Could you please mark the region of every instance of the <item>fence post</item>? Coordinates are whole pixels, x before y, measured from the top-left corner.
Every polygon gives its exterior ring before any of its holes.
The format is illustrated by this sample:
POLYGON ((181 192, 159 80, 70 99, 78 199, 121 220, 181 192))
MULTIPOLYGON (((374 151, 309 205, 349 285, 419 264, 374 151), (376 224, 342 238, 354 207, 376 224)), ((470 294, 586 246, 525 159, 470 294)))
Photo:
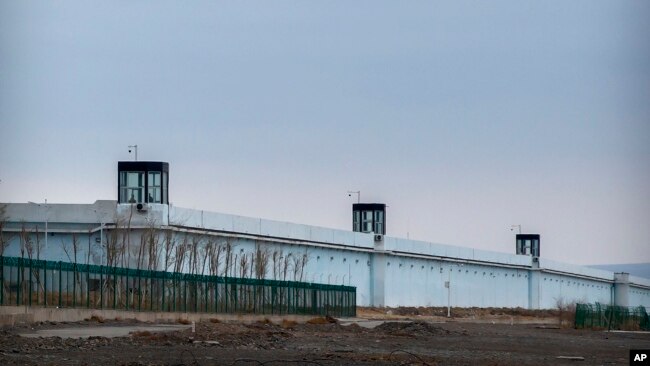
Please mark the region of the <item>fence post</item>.
POLYGON ((18 274, 16 275, 18 275, 17 279, 18 281, 16 301, 16 305, 19 306, 20 304, 20 290, 22 286, 21 276, 22 270, 22 257, 20 261, 19 259, 18 274))
POLYGON ((31 308, 32 304, 32 297, 33 287, 32 289, 33 283, 33 262, 30 258, 29 261, 29 294, 28 303, 31 308))
POLYGON ((141 282, 142 276, 142 272, 139 268, 137 272, 138 278, 138 311, 141 311, 142 297, 142 286, 141 282))
MULTIPOLYGON (((168 311, 219 312, 251 312, 255 314, 291 314, 317 314, 339 316, 356 316, 356 288, 339 285, 312 284, 293 281, 275 281, 259 279, 234 278, 230 279, 216 276, 160 272, 145 270, 113 267, 113 309, 118 309, 117 297, 118 293, 117 284, 126 282, 125 290, 126 300, 125 306, 121 305, 120 309, 140 311, 168 311), (219 308, 219 286, 224 283, 225 299, 219 308), (173 284, 170 298, 166 296, 166 280, 169 276, 173 284), (137 284, 132 278, 133 286, 130 286, 131 271, 138 276, 137 284), (130 294, 138 288, 138 298, 130 294), (146 300, 150 301, 149 307, 141 305, 146 300), (157 294, 155 289, 162 285, 157 294), (174 305, 168 304, 171 298, 174 305), (150 291, 148 297, 145 290, 150 291), (138 301, 137 309, 134 301, 138 301)), ((97 291, 90 288, 91 272, 96 276, 99 268, 100 292, 99 297, 100 303, 98 308, 104 309, 104 286, 111 284, 111 272, 104 265, 94 266, 85 263, 86 268, 78 268, 78 263, 66 263, 66 286, 63 286, 63 262, 52 262, 12 257, 10 262, 0 255, 0 304, 6 305, 4 299, 9 298, 8 302, 13 305, 11 297, 6 297, 5 287, 7 278, 4 273, 5 267, 9 268, 9 282, 14 283, 13 268, 17 269, 18 286, 15 305, 35 306, 33 298, 34 286, 40 286, 37 290, 37 304, 47 306, 56 304, 56 298, 48 299, 49 291, 54 292, 54 273, 47 275, 48 270, 59 270, 59 307, 63 307, 63 290, 66 289, 66 306, 76 307, 76 293, 77 281, 81 287, 80 294, 80 306, 84 306, 83 296, 86 295, 85 307, 96 308, 97 293, 90 302, 90 292, 97 291), (73 274, 73 299, 69 300, 69 275, 73 274), (40 288, 42 284, 44 301, 40 303, 40 288), (85 274, 87 282, 85 292, 82 279, 85 274), (51 275, 52 287, 47 283, 51 275), (29 292, 29 299, 25 299, 25 292, 29 292), (25 284, 25 280, 30 280, 29 285, 25 284), (26 274, 25 270, 29 270, 29 278, 26 274), (43 274, 39 273, 42 266, 43 274)), ((610 325, 636 320, 640 311, 615 307, 607 307, 609 312, 603 315, 610 318, 610 325)), ((586 318, 593 310, 587 305, 577 304, 575 323, 575 327, 594 325, 600 319, 586 318)), ((110 294, 107 289, 106 307, 110 308, 110 294)))
POLYGON ((130 309, 129 308, 129 270, 130 269, 126 268, 126 288, 125 292, 126 296, 126 310, 130 309))
POLYGON ((162 289, 161 294, 162 292, 161 299, 161 310, 164 311, 165 311, 165 292, 166 278, 165 273, 163 273, 162 280, 162 289))
POLYGON ((90 308, 90 288, 89 284, 90 280, 90 265, 88 262, 86 265, 86 290, 86 308, 90 308))
POLYGON ((44 284, 43 289, 44 287, 44 306, 47 307, 47 261, 43 261, 44 284))
POLYGON ((257 286, 258 284, 257 281, 253 287, 253 314, 256 314, 257 304, 257 286))
POLYGON ((183 312, 187 312, 187 276, 184 281, 183 291, 184 293, 183 308, 183 312))
POLYGON ((59 266, 59 307, 60 309, 62 306, 62 262, 60 261, 58 262, 59 266))
POLYGON ((224 289, 225 301, 224 303, 225 307, 225 311, 227 314, 228 310, 228 276, 224 277, 224 289))
POLYGON ((113 267, 113 310, 117 309, 116 308, 117 302, 116 303, 117 287, 117 267, 113 267))
POLYGON ((76 282, 77 276, 77 265, 75 262, 73 265, 73 308, 77 307, 76 306, 76 288, 77 280, 76 282))
POLYGON ((100 265, 100 309, 103 309, 103 302, 104 278, 103 274, 104 270, 104 266, 102 265, 100 265))
POLYGON ((4 256, 0 256, 0 305, 4 305, 4 256))
POLYGON ((204 276, 203 279, 204 292, 205 302, 205 307, 204 312, 208 313, 208 284, 207 277, 204 276))
POLYGON ((215 275, 214 280, 214 303, 215 313, 218 312, 219 312, 219 308, 218 303, 219 305, 219 283, 217 275, 215 275))
POLYGON ((149 283, 150 301, 150 306, 149 310, 152 311, 153 311, 153 306, 154 294, 153 296, 154 290, 154 273, 153 271, 149 271, 148 274, 149 283))

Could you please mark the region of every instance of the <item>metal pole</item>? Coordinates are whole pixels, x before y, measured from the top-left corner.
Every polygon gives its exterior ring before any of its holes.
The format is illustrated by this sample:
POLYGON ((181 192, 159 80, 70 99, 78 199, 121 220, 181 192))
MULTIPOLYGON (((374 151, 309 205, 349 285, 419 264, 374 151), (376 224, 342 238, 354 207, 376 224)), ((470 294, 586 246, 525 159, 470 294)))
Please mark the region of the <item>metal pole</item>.
POLYGON ((62 306, 62 262, 60 261, 58 262, 59 266, 59 307, 60 309, 62 306))
POLYGON ((49 207, 47 204, 47 199, 45 199, 46 214, 45 223, 45 248, 48 248, 48 233, 49 207))
MULTIPOLYGON (((100 231, 100 247, 104 245, 103 242, 103 228, 104 224, 105 223, 101 222, 100 231)), ((101 261, 103 265, 107 265, 105 262, 104 258, 106 258, 106 262, 107 262, 107 254, 106 256, 107 247, 105 251, 104 249, 102 252, 102 261, 101 261)))
POLYGON ((0 305, 4 305, 4 258, 1 254, 0 257, 0 305))
POLYGON ((451 276, 451 267, 450 270, 448 273, 447 290, 448 288, 448 311, 447 316, 449 319, 450 315, 450 311, 451 305, 450 307, 451 302, 450 293, 451 284, 450 280, 451 276))

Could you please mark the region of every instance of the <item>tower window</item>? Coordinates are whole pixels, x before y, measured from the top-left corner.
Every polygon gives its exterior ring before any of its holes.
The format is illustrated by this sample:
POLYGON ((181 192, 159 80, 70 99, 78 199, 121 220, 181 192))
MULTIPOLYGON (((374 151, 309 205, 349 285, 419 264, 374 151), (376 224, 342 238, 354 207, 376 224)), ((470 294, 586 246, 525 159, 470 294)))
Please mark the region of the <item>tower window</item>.
POLYGON ((161 192, 162 188, 161 179, 161 172, 148 172, 148 191, 147 202, 152 203, 161 203, 161 192))
POLYGON ((147 203, 168 204, 169 164, 162 162, 138 161, 132 161, 128 162, 118 162, 118 181, 117 187, 118 203, 125 203, 138 204, 147 203))
POLYGON ((353 231, 357 232, 361 231, 360 228, 361 223, 360 222, 360 212, 358 211, 354 211, 353 216, 353 231))
POLYGON ((383 221, 384 223, 383 216, 383 212, 378 210, 377 210, 375 211, 374 212, 374 225, 375 223, 374 232, 376 233, 380 233, 380 234, 384 233, 383 226, 383 221))
POLYGON ((120 202, 137 203, 143 203, 144 187, 144 172, 136 172, 124 171, 120 173, 120 202))
POLYGON ((386 232, 386 222, 385 224, 386 215, 385 211, 386 205, 377 203, 355 203, 353 206, 353 231, 358 232, 379 234, 384 235, 386 232))
POLYGON ((372 232, 373 230, 373 212, 371 211, 362 211, 362 231, 367 233, 368 232, 372 232))

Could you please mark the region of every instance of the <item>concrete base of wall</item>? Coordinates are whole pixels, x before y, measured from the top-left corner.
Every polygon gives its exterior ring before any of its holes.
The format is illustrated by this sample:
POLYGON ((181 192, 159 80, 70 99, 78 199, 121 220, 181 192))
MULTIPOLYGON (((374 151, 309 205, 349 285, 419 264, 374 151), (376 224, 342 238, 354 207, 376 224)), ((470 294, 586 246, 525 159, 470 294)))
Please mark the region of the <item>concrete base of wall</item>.
POLYGON ((0 326, 14 326, 20 324, 28 324, 47 321, 54 322, 77 322, 87 320, 94 316, 104 319, 111 319, 134 320, 153 323, 165 322, 194 321, 198 322, 213 319, 217 319, 222 322, 253 323, 267 319, 275 323, 279 323, 286 319, 302 323, 316 316, 286 315, 270 315, 236 314, 192 313, 168 312, 145 312, 110 310, 63 308, 44 308, 20 306, 0 306, 0 326))

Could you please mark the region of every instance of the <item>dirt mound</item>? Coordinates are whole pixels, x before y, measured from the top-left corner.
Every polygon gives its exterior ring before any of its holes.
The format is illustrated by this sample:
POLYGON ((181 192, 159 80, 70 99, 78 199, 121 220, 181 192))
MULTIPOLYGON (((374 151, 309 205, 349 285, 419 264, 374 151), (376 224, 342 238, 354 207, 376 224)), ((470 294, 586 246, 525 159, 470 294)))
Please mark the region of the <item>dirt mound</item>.
POLYGON ((445 329, 438 327, 426 322, 417 321, 415 322, 386 322, 374 328, 376 332, 386 333, 392 335, 412 336, 413 337, 423 335, 449 335, 451 332, 445 329))
MULTIPOLYGON (((408 365, 447 365, 508 366, 557 364, 557 355, 585 357, 584 364, 595 365, 612 363, 621 358, 621 349, 646 348, 650 338, 649 334, 610 333, 606 336, 600 331, 545 328, 528 325, 460 322, 435 323, 418 321, 404 322, 391 321, 372 329, 357 325, 327 324, 293 324, 293 329, 285 328, 280 324, 250 323, 213 323, 208 321, 196 323, 196 332, 192 333, 191 327, 169 332, 152 332, 148 327, 124 337, 111 338, 95 337, 74 339, 53 337, 27 338, 18 335, 40 329, 67 329, 90 326, 102 327, 106 324, 91 322, 56 325, 48 324, 18 327, 0 328, 0 365, 131 365, 135 366, 156 365, 221 365, 252 366, 264 364, 271 365, 348 365, 371 366, 408 365)), ((131 325, 113 322, 110 326, 131 325)))
POLYGON ((327 317, 319 317, 313 318, 307 321, 308 324, 332 324, 337 323, 337 320, 330 316, 325 316, 327 317))

